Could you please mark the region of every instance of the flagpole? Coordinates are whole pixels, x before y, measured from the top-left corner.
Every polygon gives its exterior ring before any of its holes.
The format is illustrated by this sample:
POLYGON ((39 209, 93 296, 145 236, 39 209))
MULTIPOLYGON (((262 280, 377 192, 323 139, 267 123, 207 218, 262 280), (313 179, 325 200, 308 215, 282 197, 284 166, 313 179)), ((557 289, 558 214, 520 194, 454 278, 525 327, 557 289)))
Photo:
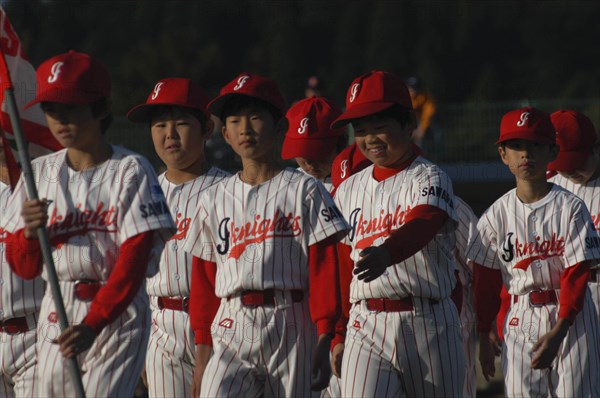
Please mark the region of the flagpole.
MULTIPOLYGON (((4 92, 13 131, 18 150, 18 155, 27 193, 29 200, 35 200, 39 199, 32 168, 28 152, 28 144, 25 140, 20 121, 18 108, 16 104, 12 82, 10 78, 10 74, 3 51, 0 50, 0 70, 4 92)), ((49 285, 50 285, 58 317, 59 325, 61 332, 68 327, 68 320, 58 280, 57 274, 52 255, 49 236, 45 226, 41 226, 36 229, 44 262, 46 266, 46 271, 49 285)), ((81 398, 85 398, 85 391, 83 385, 80 371, 76 356, 67 359, 67 364, 70 375, 75 388, 76 397, 81 398)))

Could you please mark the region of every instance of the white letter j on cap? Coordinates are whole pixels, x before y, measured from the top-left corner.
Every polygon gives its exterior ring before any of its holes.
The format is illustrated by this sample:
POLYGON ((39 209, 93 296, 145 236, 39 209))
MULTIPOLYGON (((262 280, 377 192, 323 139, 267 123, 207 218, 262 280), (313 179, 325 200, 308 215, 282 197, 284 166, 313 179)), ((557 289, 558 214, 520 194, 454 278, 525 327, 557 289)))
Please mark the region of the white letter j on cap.
POLYGON ((48 83, 52 83, 56 82, 61 71, 61 69, 64 63, 62 62, 57 62, 52 65, 51 70, 51 77, 50 75, 47 79, 48 83))
POLYGON ((350 103, 354 101, 359 90, 360 84, 361 83, 356 83, 352 86, 351 91, 351 95, 349 99, 350 103))
POLYGON ((247 75, 243 75, 238 78, 236 86, 234 86, 233 90, 236 91, 242 88, 246 82, 249 78, 249 76, 247 75))
POLYGON ((520 119, 517 123, 518 128, 519 127, 523 127, 528 119, 530 113, 528 112, 524 112, 520 115, 520 119))
POLYGON ((303 134, 306 132, 308 125, 309 119, 307 116, 300 121, 300 126, 297 130, 299 134, 303 134))
POLYGON ((151 99, 154 100, 157 98, 162 86, 165 83, 163 82, 158 82, 155 86, 154 90, 153 91, 153 95, 152 93, 151 99))

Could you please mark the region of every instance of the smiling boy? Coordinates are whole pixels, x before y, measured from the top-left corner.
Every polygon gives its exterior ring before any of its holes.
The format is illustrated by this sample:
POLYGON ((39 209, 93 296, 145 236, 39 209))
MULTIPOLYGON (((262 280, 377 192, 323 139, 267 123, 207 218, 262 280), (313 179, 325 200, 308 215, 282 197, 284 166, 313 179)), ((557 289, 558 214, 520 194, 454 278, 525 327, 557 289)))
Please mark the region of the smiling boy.
MULTIPOLYGON (((348 89, 345 112, 333 124, 334 129, 350 122, 355 132, 356 146, 373 165, 344 180, 336 191, 335 200, 352 229, 339 247, 342 281, 351 279, 349 299, 352 304, 341 362, 342 396, 461 396, 464 374, 464 356, 462 351, 458 313, 450 295, 456 283, 453 249, 456 218, 451 180, 445 173, 415 152, 411 139, 416 123, 407 87, 398 77, 384 71, 372 71, 356 78, 348 89)), ((341 340, 334 349, 334 362, 341 351, 341 340)))

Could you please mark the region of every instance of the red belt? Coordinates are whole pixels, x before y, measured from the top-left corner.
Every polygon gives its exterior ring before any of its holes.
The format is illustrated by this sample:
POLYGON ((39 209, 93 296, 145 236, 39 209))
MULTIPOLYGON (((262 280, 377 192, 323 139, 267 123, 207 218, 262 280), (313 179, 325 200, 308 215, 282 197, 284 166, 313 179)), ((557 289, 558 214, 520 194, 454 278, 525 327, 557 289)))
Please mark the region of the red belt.
MULTIPOLYGON (((412 311, 414 308, 413 300, 409 297, 400 299, 373 298, 365 300, 368 311, 385 312, 399 312, 412 311)), ((430 305, 435 305, 440 301, 433 299, 423 299, 428 301, 430 305)))
POLYGON ((591 270, 590 271, 590 281, 593 282, 600 282, 600 279, 598 275, 599 271, 598 269, 593 269, 591 270))
POLYGON ((26 332, 30 330, 27 321, 26 317, 19 318, 14 318, 8 319, 4 321, 0 321, 0 331, 9 334, 16 334, 26 332))
MULTIPOLYGON (((532 291, 528 293, 529 304, 534 307, 538 306, 542 306, 547 304, 558 303, 558 299, 555 290, 547 290, 545 291, 532 291)), ((513 303, 517 303, 519 296, 513 296, 513 303)))
POLYGON ((99 290, 103 285, 97 281, 81 280, 80 281, 76 281, 74 290, 74 294, 77 299, 84 301, 89 301, 93 300, 99 290))
MULTIPOLYGON (((257 306, 271 306, 275 305, 276 290, 272 289, 261 291, 243 291, 240 296, 240 300, 244 306, 256 307, 257 306)), ((303 301, 304 297, 304 292, 301 290, 290 290, 289 292, 291 296, 292 302, 296 303, 303 301)), ((281 293, 285 293, 282 290, 281 293)))
POLYGON ((167 309, 171 310, 188 312, 189 297, 157 297, 157 304, 160 310, 167 309))

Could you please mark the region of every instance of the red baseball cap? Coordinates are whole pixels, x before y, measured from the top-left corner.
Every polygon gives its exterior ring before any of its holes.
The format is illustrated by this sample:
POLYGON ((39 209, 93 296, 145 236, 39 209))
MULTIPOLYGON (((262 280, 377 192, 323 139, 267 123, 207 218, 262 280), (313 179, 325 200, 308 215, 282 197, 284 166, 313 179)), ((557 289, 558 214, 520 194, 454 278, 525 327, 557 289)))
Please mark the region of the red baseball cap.
POLYGON ((313 160, 319 160, 326 159, 333 151, 340 137, 345 133, 345 128, 333 129, 329 126, 342 112, 340 108, 333 102, 323 97, 311 97, 298 102, 289 109, 286 115, 288 122, 288 128, 282 148, 282 159, 289 159, 301 157, 313 160))
POLYGON ((336 156, 332 164, 331 177, 333 186, 337 188, 343 181, 352 175, 362 170, 372 164, 359 149, 355 143, 346 148, 336 156))
POLYGON ((501 121, 500 132, 500 136, 496 144, 515 139, 522 139, 543 144, 555 144, 556 140, 556 131, 550 120, 550 116, 545 112, 533 107, 524 107, 509 112, 504 115, 501 121))
POLYGON ((35 99, 26 105, 26 108, 41 102, 53 102, 66 104, 79 105, 89 104, 101 99, 110 97, 111 91, 110 75, 103 65, 86 54, 72 50, 67 53, 58 55, 47 60, 40 65, 36 73, 37 87, 35 99))
POLYGON ((239 75, 221 89, 220 95, 208 103, 208 110, 221 118, 223 106, 232 96, 243 95, 261 100, 273 106, 284 116, 286 107, 284 99, 275 81, 255 74, 243 72, 239 75))
POLYGON ((375 114, 385 110, 394 105, 398 105, 403 108, 410 110, 413 109, 411 98, 406 84, 398 77, 390 73, 376 70, 361 75, 352 82, 348 90, 346 100, 346 111, 332 123, 332 128, 338 128, 351 122, 351 120, 375 114))
POLYGON ((156 83, 153 90, 148 97, 146 103, 135 106, 127 113, 127 118, 134 122, 150 122, 153 108, 157 106, 175 106, 199 110, 210 119, 210 114, 207 109, 209 98, 201 87, 188 78, 165 78, 156 83))
POLYGON ((593 124, 589 118, 578 112, 571 110, 559 110, 551 114, 550 118, 556 130, 556 139, 560 149, 558 156, 548 167, 550 170, 567 171, 567 172, 576 170, 586 161, 597 138, 596 132, 593 124))

